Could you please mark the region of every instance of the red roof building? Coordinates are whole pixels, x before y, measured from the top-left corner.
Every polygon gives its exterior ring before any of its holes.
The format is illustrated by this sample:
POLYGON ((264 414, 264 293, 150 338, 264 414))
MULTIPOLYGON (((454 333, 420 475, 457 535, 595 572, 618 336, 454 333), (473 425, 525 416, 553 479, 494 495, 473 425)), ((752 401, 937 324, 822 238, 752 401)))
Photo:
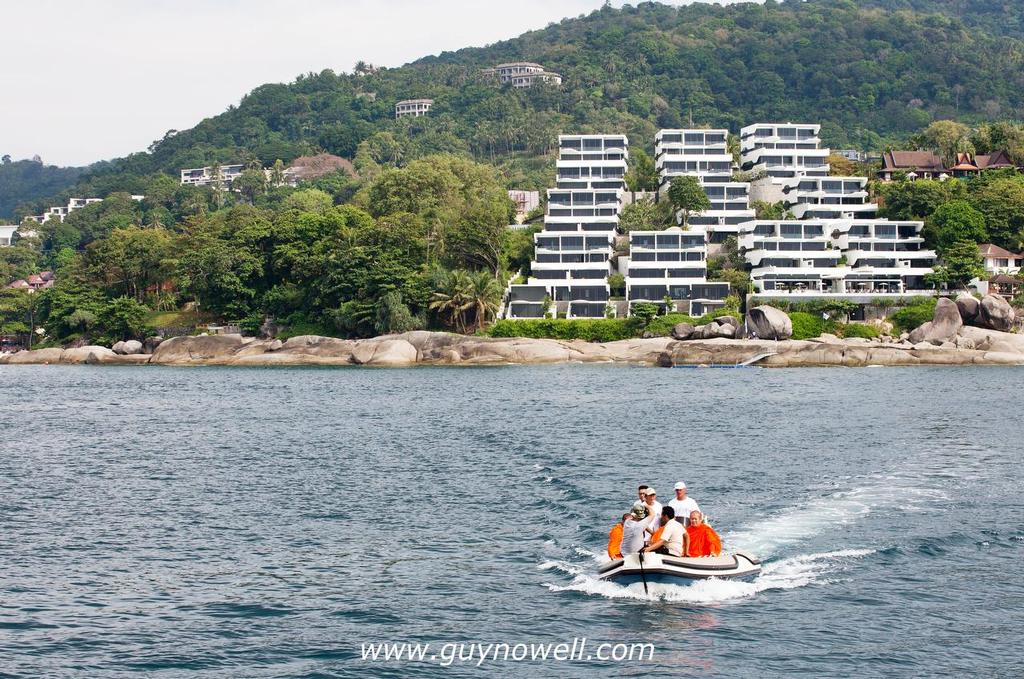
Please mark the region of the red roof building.
POLYGON ((974 155, 966 153, 958 153, 955 161, 948 167, 936 153, 925 151, 888 151, 883 154, 883 166, 879 173, 883 181, 893 181, 895 173, 904 173, 911 175, 910 179, 939 179, 943 176, 964 177, 974 176, 988 170, 1003 169, 1016 169, 1016 165, 1011 161, 1007 152, 1002 150, 989 154, 974 155))

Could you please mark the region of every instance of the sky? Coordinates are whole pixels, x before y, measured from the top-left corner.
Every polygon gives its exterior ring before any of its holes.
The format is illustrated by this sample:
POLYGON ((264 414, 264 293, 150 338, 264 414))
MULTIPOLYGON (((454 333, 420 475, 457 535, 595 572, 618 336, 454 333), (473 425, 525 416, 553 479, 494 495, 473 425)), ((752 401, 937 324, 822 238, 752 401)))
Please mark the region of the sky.
MULTIPOLYGON (((47 165, 82 165, 143 150, 170 129, 183 130, 238 103, 244 94, 264 83, 292 81, 299 74, 324 70, 349 71, 358 60, 392 68, 423 56, 496 42, 600 7, 600 0, 291 0, 0 0, 0 16, 5 56, 0 67, 0 153, 19 159, 39 155, 47 165)), ((674 5, 693 0, 673 0, 674 5)))

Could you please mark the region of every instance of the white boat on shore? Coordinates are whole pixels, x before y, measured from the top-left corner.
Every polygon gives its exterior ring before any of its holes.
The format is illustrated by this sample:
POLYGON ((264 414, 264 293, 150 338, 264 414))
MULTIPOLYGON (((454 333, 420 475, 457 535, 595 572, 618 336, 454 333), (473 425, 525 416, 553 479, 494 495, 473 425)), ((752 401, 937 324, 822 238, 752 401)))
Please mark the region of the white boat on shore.
POLYGON ((650 553, 638 554, 630 554, 621 559, 617 559, 603 566, 599 572, 599 578, 624 585, 639 583, 662 583, 686 585, 695 580, 702 580, 710 578, 733 579, 754 578, 761 570, 760 559, 741 550, 716 556, 700 557, 679 557, 650 553))

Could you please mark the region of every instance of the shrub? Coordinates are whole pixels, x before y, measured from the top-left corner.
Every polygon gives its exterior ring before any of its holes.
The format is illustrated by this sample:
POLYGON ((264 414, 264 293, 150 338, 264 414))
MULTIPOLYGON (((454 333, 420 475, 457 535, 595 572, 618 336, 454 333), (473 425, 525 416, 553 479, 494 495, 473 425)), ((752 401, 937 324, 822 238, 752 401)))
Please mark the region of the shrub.
POLYGON ((674 313, 654 318, 645 330, 657 336, 669 336, 674 326, 680 323, 689 323, 693 325, 698 325, 697 320, 685 314, 678 313, 674 313))
POLYGON ((851 323, 839 327, 836 333, 845 338, 857 338, 874 339, 879 337, 881 333, 878 327, 873 325, 861 323, 851 323))
POLYGON ((892 314, 889 319, 894 325, 897 331, 902 332, 910 332, 924 323, 933 320, 936 300, 932 298, 925 298, 901 309, 892 314))
POLYGON ((820 316, 805 312, 789 312, 789 316, 791 320, 793 328, 793 339, 798 340, 808 339, 817 337, 826 331, 826 325, 824 320, 820 316))
POLYGON ((564 340, 574 340, 579 339, 591 342, 608 342, 631 338, 637 333, 637 323, 632 319, 508 319, 496 321, 487 332, 490 337, 513 337, 544 338, 564 340))

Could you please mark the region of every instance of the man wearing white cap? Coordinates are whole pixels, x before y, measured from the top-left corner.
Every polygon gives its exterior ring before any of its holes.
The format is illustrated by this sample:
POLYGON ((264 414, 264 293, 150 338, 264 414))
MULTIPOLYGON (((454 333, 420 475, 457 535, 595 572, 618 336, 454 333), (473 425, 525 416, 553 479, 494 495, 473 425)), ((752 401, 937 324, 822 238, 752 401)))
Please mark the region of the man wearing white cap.
POLYGON ((648 487, 644 492, 644 506, 647 510, 650 517, 651 521, 647 528, 647 532, 652 534, 658 529, 661 524, 662 504, 656 500, 657 493, 654 488, 648 487))
POLYGON ((672 507, 675 513, 675 520, 681 523, 686 527, 689 523, 689 517, 691 512, 701 510, 694 499, 687 497, 687 488, 685 483, 680 480, 674 487, 676 497, 667 504, 672 507))

